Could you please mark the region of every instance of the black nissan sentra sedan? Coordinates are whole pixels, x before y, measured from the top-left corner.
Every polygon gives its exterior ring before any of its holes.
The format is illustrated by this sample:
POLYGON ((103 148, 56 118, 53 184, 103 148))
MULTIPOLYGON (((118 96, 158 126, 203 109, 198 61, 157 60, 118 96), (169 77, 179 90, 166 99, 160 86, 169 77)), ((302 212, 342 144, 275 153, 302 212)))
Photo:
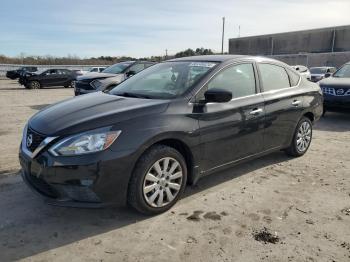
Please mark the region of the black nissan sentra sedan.
POLYGON ((178 201, 187 183, 194 184, 202 177, 245 160, 252 159, 277 150, 283 150, 293 157, 302 156, 309 148, 312 137, 312 124, 319 119, 323 109, 323 97, 318 85, 308 81, 286 64, 267 58, 225 55, 221 56, 200 56, 170 60, 153 66, 128 79, 110 91, 94 93, 69 99, 48 107, 33 116, 24 129, 19 158, 22 168, 22 176, 29 186, 44 197, 48 203, 67 206, 96 207, 127 203, 142 213, 155 214, 166 211, 178 201))

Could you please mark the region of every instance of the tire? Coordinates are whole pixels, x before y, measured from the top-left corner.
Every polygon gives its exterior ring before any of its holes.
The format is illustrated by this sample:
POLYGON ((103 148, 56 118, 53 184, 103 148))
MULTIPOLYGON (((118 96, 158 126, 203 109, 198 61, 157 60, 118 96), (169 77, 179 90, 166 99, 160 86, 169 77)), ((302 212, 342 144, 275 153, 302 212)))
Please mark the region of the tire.
POLYGON ((187 167, 183 156, 176 149, 163 145, 154 145, 141 156, 136 165, 129 183, 127 200, 129 206, 146 215, 154 215, 162 213, 170 209, 178 200, 181 196, 185 188, 187 180, 187 167), (167 171, 164 175, 164 167, 167 171))
POLYGON ((302 117, 300 121, 299 121, 295 130, 294 133, 293 139, 290 146, 286 150, 287 155, 295 157, 299 157, 305 154, 307 151, 311 143, 312 139, 312 123, 309 118, 305 117, 302 117))
POLYGON ((40 89, 41 87, 41 86, 40 82, 36 81, 30 81, 28 85, 30 89, 40 89))

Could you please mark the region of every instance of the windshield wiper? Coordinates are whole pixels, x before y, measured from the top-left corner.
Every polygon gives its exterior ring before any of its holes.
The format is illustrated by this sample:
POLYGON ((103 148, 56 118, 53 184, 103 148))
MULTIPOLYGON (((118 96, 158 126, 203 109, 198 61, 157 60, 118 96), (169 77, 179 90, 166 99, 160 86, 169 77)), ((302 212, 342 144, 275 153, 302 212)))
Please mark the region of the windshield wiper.
POLYGON ((138 98, 142 98, 151 99, 151 97, 147 95, 134 93, 128 92, 124 92, 122 93, 118 93, 114 95, 127 97, 138 98))

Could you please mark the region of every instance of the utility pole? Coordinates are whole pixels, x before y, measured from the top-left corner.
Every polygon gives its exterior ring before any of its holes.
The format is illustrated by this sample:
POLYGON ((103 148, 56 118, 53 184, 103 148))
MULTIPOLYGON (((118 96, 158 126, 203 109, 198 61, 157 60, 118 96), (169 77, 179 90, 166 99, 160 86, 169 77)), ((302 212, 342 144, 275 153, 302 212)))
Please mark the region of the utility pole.
POLYGON ((222 20, 223 20, 222 35, 222 45, 221 52, 223 55, 224 51, 224 37, 225 23, 225 17, 223 17, 222 20))
POLYGON ((167 59, 168 55, 168 50, 166 48, 165 53, 165 59, 167 59))
POLYGON ((239 28, 238 32, 239 30, 238 35, 238 39, 240 37, 241 27, 239 24, 239 28))

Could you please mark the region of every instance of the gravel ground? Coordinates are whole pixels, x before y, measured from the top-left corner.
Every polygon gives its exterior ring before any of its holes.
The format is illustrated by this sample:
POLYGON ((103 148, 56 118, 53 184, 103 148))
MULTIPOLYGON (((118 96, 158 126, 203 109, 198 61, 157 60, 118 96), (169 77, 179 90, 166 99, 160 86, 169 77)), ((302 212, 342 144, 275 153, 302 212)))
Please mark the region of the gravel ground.
POLYGON ((279 152, 204 178, 196 187, 187 188, 183 199, 167 213, 153 217, 146 217, 126 208, 93 210, 56 207, 46 205, 25 186, 18 175, 19 167, 17 157, 22 129, 27 119, 45 105, 73 96, 73 89, 56 88, 40 90, 23 90, 16 82, 2 79, 0 83, 0 255, 0 261, 24 260, 29 261, 186 261, 350 261, 350 113, 329 113, 316 124, 312 144, 306 156, 296 159, 290 158, 279 152))

